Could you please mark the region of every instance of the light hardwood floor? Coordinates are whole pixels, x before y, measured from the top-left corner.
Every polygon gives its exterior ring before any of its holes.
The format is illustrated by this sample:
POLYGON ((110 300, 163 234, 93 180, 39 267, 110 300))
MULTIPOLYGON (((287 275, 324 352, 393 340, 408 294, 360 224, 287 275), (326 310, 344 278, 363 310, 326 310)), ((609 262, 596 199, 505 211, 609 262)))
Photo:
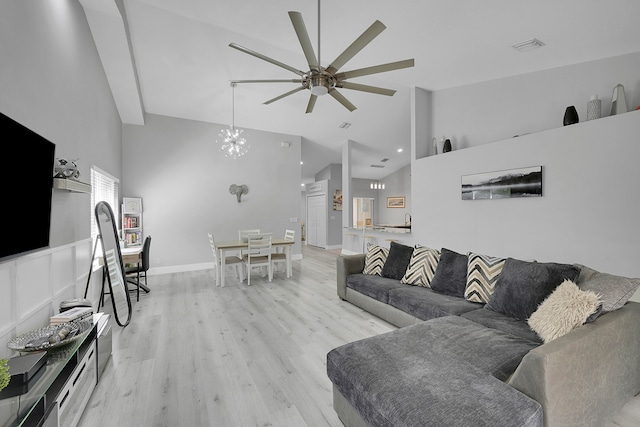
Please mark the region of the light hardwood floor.
MULTIPOLYGON (((213 270, 150 276, 151 294, 142 294, 139 303, 133 297, 134 311, 130 325, 123 329, 113 324, 113 354, 79 424, 84 427, 113 426, 250 426, 299 427, 342 426, 332 407, 331 384, 326 374, 326 353, 339 345, 393 330, 393 326, 338 298, 335 289, 335 252, 303 246, 303 260, 294 261, 293 278, 287 280, 283 271, 275 273, 272 284, 255 272, 250 287, 231 278, 224 288, 216 288, 213 270)), ((640 398, 635 397, 608 426, 628 427, 640 425, 640 398)))

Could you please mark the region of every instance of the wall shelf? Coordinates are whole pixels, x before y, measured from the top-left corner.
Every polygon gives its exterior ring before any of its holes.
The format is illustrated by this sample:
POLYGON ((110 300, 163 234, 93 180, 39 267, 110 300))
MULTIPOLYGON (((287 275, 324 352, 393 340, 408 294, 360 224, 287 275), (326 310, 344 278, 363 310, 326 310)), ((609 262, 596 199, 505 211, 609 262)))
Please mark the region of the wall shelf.
POLYGON ((71 179, 65 178, 53 178, 53 188, 66 190, 74 192, 85 193, 91 193, 92 189, 91 185, 83 182, 71 179))

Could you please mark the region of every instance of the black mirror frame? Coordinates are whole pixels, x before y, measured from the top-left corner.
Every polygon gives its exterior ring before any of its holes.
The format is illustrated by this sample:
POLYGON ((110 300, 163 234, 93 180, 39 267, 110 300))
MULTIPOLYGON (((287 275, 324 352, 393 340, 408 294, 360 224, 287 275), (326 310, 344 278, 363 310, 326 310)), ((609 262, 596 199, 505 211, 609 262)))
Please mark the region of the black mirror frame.
MULTIPOLYGON (((95 215, 101 242, 103 255, 103 266, 109 286, 115 320, 119 326, 124 327, 128 325, 132 316, 132 307, 125 272, 119 241, 116 223, 111 207, 107 202, 101 201, 96 204, 95 209, 95 215), (118 262, 116 268, 120 268, 120 276, 122 280, 127 306, 127 319, 123 322, 120 318, 118 308, 115 301, 113 284, 111 278, 110 266, 107 259, 107 250, 113 248, 105 248, 105 233, 113 233, 115 244, 114 244, 118 262), (103 230, 103 223, 101 220, 101 215, 108 215, 107 222, 111 221, 111 229, 103 230)), ((111 267, 114 267, 112 262, 111 267)))

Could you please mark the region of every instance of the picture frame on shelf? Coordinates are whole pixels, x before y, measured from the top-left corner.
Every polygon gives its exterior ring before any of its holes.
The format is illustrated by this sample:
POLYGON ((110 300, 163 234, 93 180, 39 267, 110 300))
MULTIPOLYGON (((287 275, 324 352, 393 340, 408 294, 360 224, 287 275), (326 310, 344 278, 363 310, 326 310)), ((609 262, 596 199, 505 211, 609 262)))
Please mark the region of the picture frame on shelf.
POLYGON ((130 198, 124 197, 123 200, 124 211, 127 212, 138 213, 142 212, 142 199, 140 198, 130 198))
POLYGON ((394 197, 387 197, 387 208, 405 208, 406 206, 406 200, 405 196, 396 196, 394 197))

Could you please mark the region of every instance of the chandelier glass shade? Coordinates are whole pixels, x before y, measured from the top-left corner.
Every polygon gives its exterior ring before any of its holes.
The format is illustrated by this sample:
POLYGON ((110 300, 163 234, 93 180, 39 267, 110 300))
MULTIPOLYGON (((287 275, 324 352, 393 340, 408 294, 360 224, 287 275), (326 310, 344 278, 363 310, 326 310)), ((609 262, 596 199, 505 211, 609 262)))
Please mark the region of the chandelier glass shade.
POLYGON ((232 91, 232 123, 229 128, 221 129, 218 134, 217 143, 221 152, 227 157, 235 159, 244 155, 248 152, 250 145, 242 135, 244 131, 235 127, 235 89, 236 83, 231 83, 232 91))
POLYGON ((241 136, 244 131, 231 126, 231 128, 221 129, 218 135, 218 139, 219 149, 226 157, 235 158, 241 157, 248 152, 250 145, 245 138, 241 136))

